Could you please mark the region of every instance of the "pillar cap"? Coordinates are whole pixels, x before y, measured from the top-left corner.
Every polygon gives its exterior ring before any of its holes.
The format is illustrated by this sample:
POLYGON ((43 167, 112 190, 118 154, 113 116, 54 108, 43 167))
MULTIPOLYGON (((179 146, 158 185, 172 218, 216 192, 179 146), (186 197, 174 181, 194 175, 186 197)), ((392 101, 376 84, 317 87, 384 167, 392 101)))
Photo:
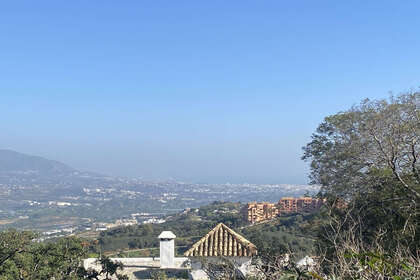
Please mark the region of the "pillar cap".
POLYGON ((176 237, 177 236, 170 231, 164 231, 157 237, 160 239, 175 239, 176 237))

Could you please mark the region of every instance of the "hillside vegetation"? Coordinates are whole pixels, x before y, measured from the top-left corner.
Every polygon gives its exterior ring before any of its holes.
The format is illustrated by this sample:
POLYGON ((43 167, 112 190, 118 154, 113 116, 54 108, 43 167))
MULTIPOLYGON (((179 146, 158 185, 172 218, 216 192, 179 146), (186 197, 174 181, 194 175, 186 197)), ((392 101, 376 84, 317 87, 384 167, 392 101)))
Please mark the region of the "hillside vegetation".
MULTIPOLYGON (((175 215, 168 219, 168 221, 162 224, 149 224, 125 227, 115 229, 101 232, 98 245, 91 248, 94 253, 116 254, 120 256, 125 256, 123 252, 135 249, 142 249, 159 248, 159 242, 157 237, 163 230, 169 230, 175 233, 177 250, 178 255, 182 255, 190 246, 202 237, 215 226, 219 223, 222 222, 248 239, 255 244, 256 244, 260 251, 268 253, 277 252, 286 252, 291 251, 301 253, 298 255, 313 253, 313 236, 306 228, 313 219, 313 214, 299 214, 278 218, 270 222, 259 225, 249 225, 239 213, 240 209, 243 205, 239 203, 223 202, 213 202, 215 203, 195 209, 191 209, 189 212, 175 215)), ((147 250, 143 256, 156 254, 158 250, 147 250)))

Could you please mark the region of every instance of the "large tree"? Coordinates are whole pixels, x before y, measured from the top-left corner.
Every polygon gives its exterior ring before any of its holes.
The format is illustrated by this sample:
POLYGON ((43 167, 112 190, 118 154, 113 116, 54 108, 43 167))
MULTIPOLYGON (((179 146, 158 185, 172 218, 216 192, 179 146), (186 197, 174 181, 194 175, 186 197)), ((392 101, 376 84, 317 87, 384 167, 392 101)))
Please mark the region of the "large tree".
POLYGON ((304 149, 303 159, 311 161, 311 178, 313 182, 323 186, 323 191, 346 197, 362 192, 369 192, 369 188, 377 177, 391 175, 395 180, 394 187, 404 191, 406 197, 414 201, 420 199, 420 93, 415 92, 401 95, 395 99, 374 101, 364 100, 360 105, 352 107, 350 110, 327 117, 312 136, 312 140, 304 149))
POLYGON ((366 100, 346 111, 326 117, 312 136, 312 141, 305 146, 303 160, 310 161, 312 182, 322 186, 321 195, 330 199, 329 201, 341 201, 341 208, 332 207, 326 212, 324 226, 319 229, 319 249, 323 251, 333 270, 342 271, 349 268, 343 265, 337 267, 337 262, 346 263, 346 255, 360 256, 366 254, 372 256, 380 251, 383 256, 393 256, 399 254, 402 258, 392 259, 392 263, 399 263, 409 258, 419 262, 420 227, 420 92, 411 92, 385 100, 366 100))

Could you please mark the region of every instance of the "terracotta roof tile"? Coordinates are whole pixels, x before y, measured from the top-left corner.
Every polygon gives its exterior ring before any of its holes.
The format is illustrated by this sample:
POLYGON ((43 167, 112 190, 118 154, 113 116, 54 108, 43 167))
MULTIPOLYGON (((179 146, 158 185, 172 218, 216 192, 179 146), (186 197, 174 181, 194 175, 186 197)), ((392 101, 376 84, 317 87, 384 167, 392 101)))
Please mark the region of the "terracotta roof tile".
POLYGON ((220 223, 202 238, 192 246, 189 250, 184 253, 185 256, 221 256, 230 257, 249 256, 253 256, 257 255, 257 250, 256 246, 242 236, 235 232, 231 229, 222 223, 220 223))

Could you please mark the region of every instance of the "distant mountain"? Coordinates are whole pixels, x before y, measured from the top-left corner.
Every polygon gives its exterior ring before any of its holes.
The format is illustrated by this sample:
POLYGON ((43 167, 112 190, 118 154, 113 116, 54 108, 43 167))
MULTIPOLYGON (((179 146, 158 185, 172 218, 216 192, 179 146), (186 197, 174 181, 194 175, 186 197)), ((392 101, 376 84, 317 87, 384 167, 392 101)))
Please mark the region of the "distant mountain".
POLYGON ((9 150, 0 150, 0 173, 32 173, 48 175, 49 174, 68 174, 78 171, 68 166, 60 162, 43 158, 38 156, 33 156, 24 154, 9 150))

